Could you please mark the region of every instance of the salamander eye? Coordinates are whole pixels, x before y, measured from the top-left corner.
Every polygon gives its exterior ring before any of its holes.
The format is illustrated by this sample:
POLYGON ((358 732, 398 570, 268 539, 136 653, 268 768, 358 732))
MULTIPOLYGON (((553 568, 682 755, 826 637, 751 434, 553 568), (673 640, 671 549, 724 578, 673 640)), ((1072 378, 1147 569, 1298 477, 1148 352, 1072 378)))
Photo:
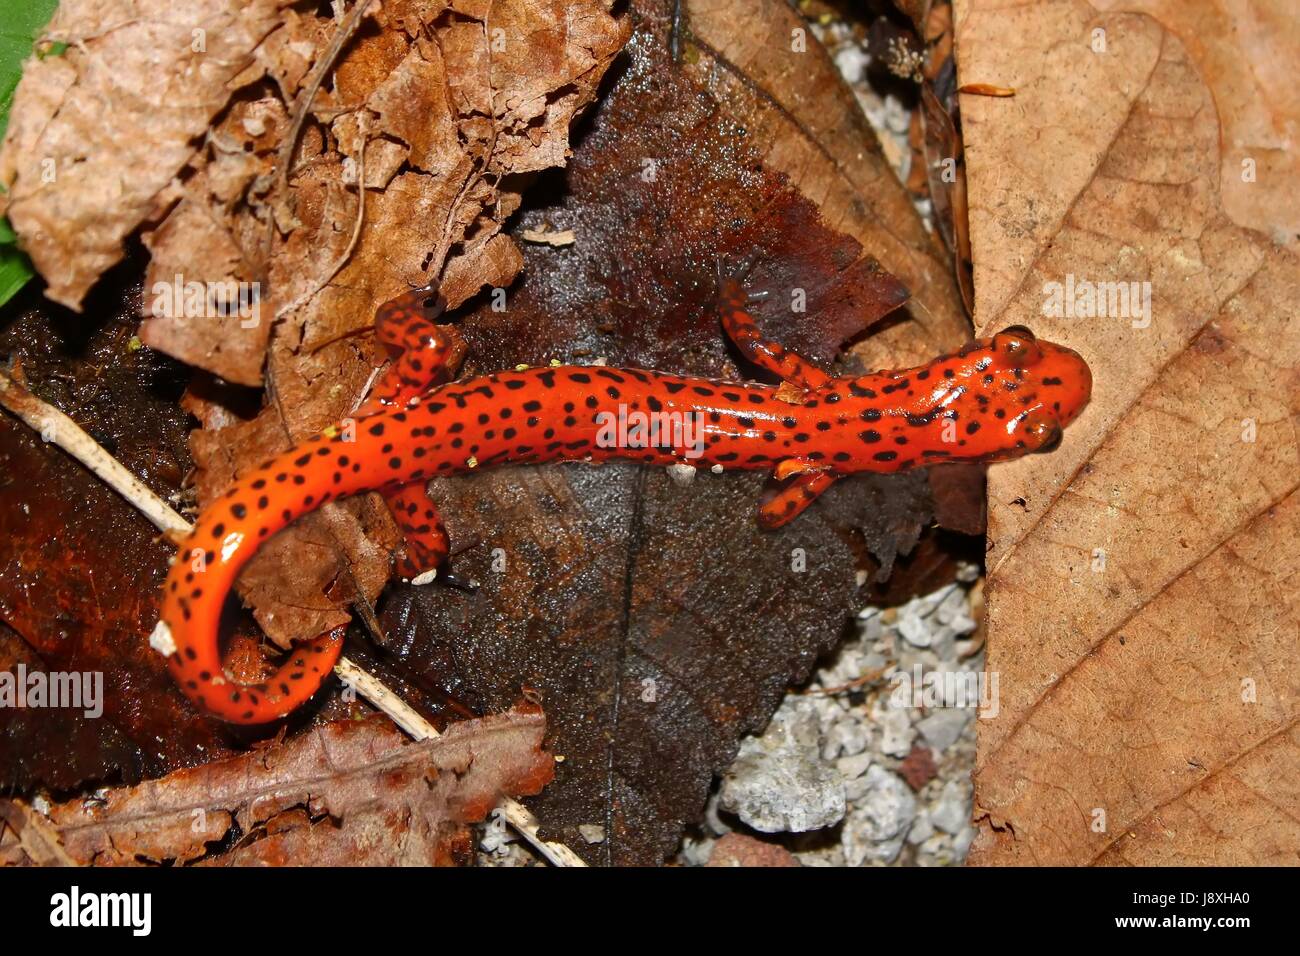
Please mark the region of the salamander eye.
POLYGON ((996 334, 993 340, 993 349, 1008 361, 1012 367, 1023 368, 1034 364, 1040 360, 1042 353, 1032 331, 1023 326, 1013 325, 996 334))
POLYGON ((1036 453, 1049 453, 1056 450, 1061 445, 1063 437, 1064 430, 1059 424, 1055 424, 1048 433, 1043 442, 1036 450, 1036 453))
POLYGON ((1047 453, 1055 450, 1061 443, 1063 435, 1063 427, 1055 416, 1043 409, 1037 409, 1028 413, 1019 424, 1021 438, 1025 444, 1026 451, 1030 453, 1047 453))

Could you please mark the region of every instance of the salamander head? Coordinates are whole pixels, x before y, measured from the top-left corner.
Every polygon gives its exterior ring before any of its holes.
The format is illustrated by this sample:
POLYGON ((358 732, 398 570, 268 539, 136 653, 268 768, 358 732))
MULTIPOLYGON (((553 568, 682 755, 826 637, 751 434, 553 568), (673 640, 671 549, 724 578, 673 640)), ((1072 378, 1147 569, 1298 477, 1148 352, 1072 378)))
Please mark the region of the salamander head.
POLYGON ((842 403, 829 399, 823 413, 845 433, 849 422, 860 428, 861 446, 848 441, 838 471, 895 470, 953 461, 994 462, 1053 450, 1060 444, 1064 428, 1078 416, 1091 396, 1091 373, 1082 358, 1070 349, 1037 339, 1028 329, 1013 325, 989 339, 973 341, 954 355, 942 357, 926 365, 903 371, 875 373, 849 382, 842 403))
POLYGON ((978 453, 981 458, 992 461, 1055 450, 1062 440, 1064 428, 1077 418, 1090 399, 1092 382, 1091 371, 1081 357, 1071 349, 1038 339, 1024 326, 1010 326, 988 339, 972 343, 956 356, 953 381, 966 384, 966 391, 951 404, 968 420, 980 421, 986 434, 978 453))

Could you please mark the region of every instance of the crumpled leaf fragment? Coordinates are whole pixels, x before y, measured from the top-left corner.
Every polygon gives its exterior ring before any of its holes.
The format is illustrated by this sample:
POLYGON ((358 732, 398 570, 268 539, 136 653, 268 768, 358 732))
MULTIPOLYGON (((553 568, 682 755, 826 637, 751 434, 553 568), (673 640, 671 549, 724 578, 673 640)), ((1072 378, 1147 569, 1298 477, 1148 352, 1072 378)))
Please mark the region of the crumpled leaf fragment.
POLYGON ((528 707, 451 726, 444 736, 412 743, 384 717, 328 723, 286 741, 129 787, 106 789, 62 803, 0 800, 0 863, 48 865, 107 865, 194 864, 224 866, 300 864, 374 866, 464 864, 473 854, 468 824, 482 821, 504 796, 535 794, 553 775, 554 759, 541 747, 546 724, 538 708, 528 707))
POLYGON ((249 81, 259 71, 253 51, 280 23, 281 13, 293 0, 185 0, 63 0, 43 37, 68 45, 61 54, 29 58, 15 96, 0 158, 0 212, 8 217, 32 262, 47 282, 47 296, 75 309, 100 275, 124 256, 123 240, 163 204, 171 184, 194 153, 194 143, 228 101, 231 90, 249 81))

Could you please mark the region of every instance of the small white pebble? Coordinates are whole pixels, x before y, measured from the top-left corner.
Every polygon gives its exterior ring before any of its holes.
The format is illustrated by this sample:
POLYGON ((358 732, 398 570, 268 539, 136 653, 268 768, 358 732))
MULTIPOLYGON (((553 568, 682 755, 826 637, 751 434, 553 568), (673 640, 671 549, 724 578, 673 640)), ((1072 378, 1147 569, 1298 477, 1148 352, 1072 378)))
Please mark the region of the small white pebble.
POLYGON ((177 651, 173 635, 169 626, 160 619, 149 637, 149 645, 165 657, 169 657, 177 651))
POLYGON ((710 469, 713 474, 721 474, 725 471, 721 464, 713 464, 710 469))
POLYGON ((585 841, 590 844, 599 844, 604 842, 606 836, 604 826, 593 824, 579 824, 578 829, 580 834, 585 841))
POLYGON ((419 586, 429 584, 435 580, 438 572, 437 568, 433 568, 418 575, 411 579, 411 584, 419 586))
POLYGON ((691 482, 696 476, 696 467, 688 464, 680 463, 667 466, 667 472, 674 482, 679 485, 685 485, 691 482))

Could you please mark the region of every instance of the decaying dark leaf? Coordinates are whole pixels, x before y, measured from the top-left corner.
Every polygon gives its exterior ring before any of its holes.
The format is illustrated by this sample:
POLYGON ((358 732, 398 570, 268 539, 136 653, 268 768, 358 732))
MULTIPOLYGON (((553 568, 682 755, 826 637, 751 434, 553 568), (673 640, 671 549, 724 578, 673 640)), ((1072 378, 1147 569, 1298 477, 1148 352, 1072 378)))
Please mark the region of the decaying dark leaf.
POLYGON ((139 784, 40 808, 21 801, 0 800, 0 861, 12 863, 106 865, 193 864, 226 866, 305 864, 328 865, 446 865, 465 862, 473 850, 467 824, 482 821, 503 797, 537 793, 550 779, 555 760, 542 749, 544 718, 532 707, 454 725, 443 737, 412 743, 385 718, 331 722, 292 739, 139 784))
MULTIPOLYGON (((96 707, 70 708, 30 708, 6 704, 0 711, 0 790, 7 792, 24 792, 42 785, 70 792, 89 780, 96 781, 134 775, 131 771, 141 765, 141 752, 108 721, 95 718, 96 707)), ((12 629, 0 622, 0 673, 12 674, 15 695, 18 677, 34 673, 48 674, 53 669, 12 629)))
MULTIPOLYGON (((238 741, 219 722, 202 719, 172 689, 140 634, 155 611, 156 596, 171 549, 138 513, 80 465, 11 416, 0 413, 0 616, 25 641, 35 659, 14 649, 4 663, 49 671, 74 671, 103 674, 103 715, 86 734, 62 735, 53 732, 60 722, 79 723, 78 712, 0 708, 0 726, 7 752, 0 755, 0 778, 17 783, 70 787, 85 780, 134 779, 212 758, 238 741)), ((151 351, 132 349, 134 284, 115 287, 90 299, 97 315, 117 315, 96 332, 83 319, 40 299, 39 290, 31 287, 9 305, 18 315, 0 334, 0 353, 40 396, 55 403, 85 427, 141 480, 161 491, 177 488, 188 464, 185 450, 186 416, 176 406, 186 371, 151 351)))

